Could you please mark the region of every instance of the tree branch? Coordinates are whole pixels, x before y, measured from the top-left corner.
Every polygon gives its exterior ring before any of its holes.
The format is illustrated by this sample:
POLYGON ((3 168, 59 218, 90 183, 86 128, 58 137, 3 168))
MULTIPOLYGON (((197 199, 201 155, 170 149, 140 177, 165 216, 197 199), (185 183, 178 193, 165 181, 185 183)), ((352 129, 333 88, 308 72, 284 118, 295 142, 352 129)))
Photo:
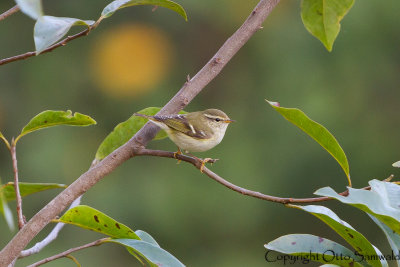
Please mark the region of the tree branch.
MULTIPOLYGON (((59 214, 75 199, 88 190, 103 178, 128 159, 134 156, 134 151, 143 148, 148 142, 154 138, 159 129, 157 126, 148 123, 139 131, 125 144, 114 151, 92 168, 83 174, 67 188, 58 195, 37 213, 14 237, 0 252, 0 266, 6 266, 14 260, 28 243, 54 218, 59 214)), ((159 114, 172 114, 176 113, 189 104, 192 99, 212 80, 216 77, 229 61, 260 27, 263 22, 279 2, 279 0, 261 0, 240 28, 229 38, 212 58, 190 81, 186 82, 178 92, 163 108, 159 114)))
POLYGON ((16 207, 18 220, 19 230, 23 227, 25 223, 25 219, 23 215, 22 206, 22 200, 19 187, 18 167, 17 163, 16 152, 16 144, 14 139, 12 139, 10 150, 12 161, 14 173, 14 189, 16 197, 16 207))
MULTIPOLYGON (((238 186, 227 181, 206 167, 203 168, 203 173, 210 177, 212 179, 228 188, 241 194, 249 196, 268 201, 284 204, 309 203, 321 202, 334 199, 329 197, 300 198, 284 198, 268 195, 258 192, 246 189, 238 186)), ((173 152, 157 150, 141 149, 135 152, 135 156, 150 156, 172 158, 184 161, 192 164, 200 170, 202 164, 201 160, 196 158, 187 156, 182 154, 176 154, 173 152)), ((343 196, 347 196, 349 192, 347 190, 339 194, 343 196)), ((370 190, 372 187, 368 186, 361 189, 370 190)), ((388 178, 393 178, 392 176, 388 178)))
POLYGON ((0 21, 3 20, 9 16, 19 11, 20 9, 18 5, 15 5, 15 6, 1 14, 0 15, 0 21))
POLYGON ((69 254, 87 248, 100 245, 105 241, 109 239, 110 238, 103 238, 87 244, 74 248, 72 248, 56 255, 52 256, 37 262, 26 267, 36 267, 44 264, 57 259, 64 257, 69 257, 69 254))

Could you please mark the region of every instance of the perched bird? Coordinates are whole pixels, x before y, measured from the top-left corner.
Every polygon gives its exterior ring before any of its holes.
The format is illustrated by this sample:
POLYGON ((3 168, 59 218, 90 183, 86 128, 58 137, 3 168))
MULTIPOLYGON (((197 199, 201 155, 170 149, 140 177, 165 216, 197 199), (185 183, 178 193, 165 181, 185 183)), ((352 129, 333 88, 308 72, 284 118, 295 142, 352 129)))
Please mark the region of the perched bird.
MULTIPOLYGON (((144 117, 164 130, 165 130, 169 137, 178 147, 178 152, 174 155, 181 154, 182 149, 185 153, 194 152, 201 152, 206 151, 216 146, 222 141, 229 123, 234 122, 223 111, 216 109, 208 109, 203 111, 193 112, 185 114, 165 115, 158 115, 152 116, 136 113, 133 115, 144 117)), ((202 161, 201 171, 202 171, 205 163, 212 159, 207 158, 202 161)))

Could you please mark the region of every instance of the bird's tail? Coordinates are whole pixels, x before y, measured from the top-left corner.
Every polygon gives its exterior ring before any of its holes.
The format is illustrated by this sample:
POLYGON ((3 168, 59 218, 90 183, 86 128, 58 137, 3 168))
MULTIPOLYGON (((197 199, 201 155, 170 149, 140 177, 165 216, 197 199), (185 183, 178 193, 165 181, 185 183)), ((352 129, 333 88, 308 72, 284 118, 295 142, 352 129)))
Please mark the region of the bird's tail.
POLYGON ((165 130, 165 129, 169 127, 167 126, 163 123, 153 116, 137 113, 135 113, 132 115, 146 118, 150 121, 148 122, 151 122, 155 124, 161 128, 165 130))
POLYGON ((132 114, 135 116, 143 117, 148 119, 152 119, 153 116, 151 116, 143 114, 137 113, 132 114))

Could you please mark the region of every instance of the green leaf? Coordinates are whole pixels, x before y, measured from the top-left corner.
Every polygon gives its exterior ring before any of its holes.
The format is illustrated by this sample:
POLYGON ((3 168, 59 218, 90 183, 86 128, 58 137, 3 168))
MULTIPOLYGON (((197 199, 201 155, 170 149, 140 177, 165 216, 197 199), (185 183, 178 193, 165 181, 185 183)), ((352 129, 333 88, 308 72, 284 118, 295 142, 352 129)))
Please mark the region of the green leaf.
MULTIPOLYGON (((66 188, 67 186, 63 184, 49 183, 27 183, 19 182, 19 187, 21 195, 21 197, 47 190, 59 188, 66 188)), ((0 191, 3 192, 6 200, 7 201, 15 200, 15 194, 14 183, 10 182, 0 187, 0 191)))
POLYGON ((33 19, 36 20, 40 17, 43 16, 43 12, 41 0, 15 0, 21 11, 25 14, 29 16, 33 19))
POLYGON ((369 242, 365 237, 346 222, 341 220, 332 210, 323 206, 313 205, 304 206, 290 205, 292 207, 300 209, 310 213, 325 223, 329 226, 335 231, 344 239, 361 255, 368 255, 366 261, 372 266, 378 267, 385 266, 389 266, 385 259, 379 260, 380 257, 378 256, 383 254, 369 242))
POLYGON ((349 166, 346 155, 336 139, 325 127, 318 123, 312 120, 302 111, 296 108, 288 108, 280 107, 279 103, 266 100, 273 108, 277 111, 286 119, 293 124, 298 127, 316 141, 327 151, 332 155, 342 168, 346 175, 348 180, 349 186, 351 186, 351 182, 349 170, 349 166))
MULTIPOLYGON (((282 236, 264 245, 265 248, 282 253, 300 257, 313 261, 351 267, 356 266, 364 266, 364 265, 359 256, 355 255, 352 251, 337 243, 321 237, 307 234, 292 234, 283 236, 282 236)), ((268 257, 267 253, 266 257, 268 257)))
POLYGON ((373 216, 369 214, 368 214, 371 218, 382 230, 386 236, 391 247, 394 255, 397 262, 397 266, 400 266, 400 235, 394 232, 387 226, 373 216))
POLYGON ((14 231, 15 227, 14 218, 13 220, 13 215, 7 203, 7 200, 4 193, 4 191, 1 186, 0 189, 0 212, 3 216, 5 219, 8 226, 11 231, 14 231))
MULTIPOLYGON (((127 142, 131 138, 149 121, 145 118, 133 115, 127 120, 123 122, 118 124, 114 129, 103 141, 97 150, 95 158, 98 160, 102 160, 104 158, 116 149, 127 142)), ((142 114, 149 115, 154 115, 159 112, 161 108, 157 107, 149 107, 144 109, 137 112, 142 114)), ((154 139, 155 140, 159 140, 167 137, 166 131, 160 130, 154 139)), ((185 114, 186 112, 182 111, 178 114, 185 114)))
POLYGON ((127 239, 113 239, 105 241, 119 244, 124 246, 128 249, 132 249, 134 251, 139 255, 145 259, 154 266, 182 267, 185 266, 181 262, 168 252, 158 246, 141 240, 127 239))
POLYGON ((59 40, 69 31, 72 26, 81 25, 87 26, 89 28, 95 22, 90 20, 82 20, 74 18, 46 16, 41 16, 37 21, 34 27, 34 39, 36 50, 37 55, 55 43, 59 40))
POLYGON ((91 207, 84 205, 80 205, 68 210, 58 221, 64 223, 71 224, 107 235, 113 238, 120 238, 141 239, 130 228, 99 211, 91 207))
POLYGON ((343 203, 351 205, 374 216, 397 233, 400 234, 400 210, 399 206, 400 200, 400 186, 395 184, 376 180, 373 180, 368 183, 372 186, 370 191, 366 190, 349 188, 349 194, 345 197, 338 194, 330 187, 325 187, 320 189, 315 192, 317 195, 335 198, 343 203))
POLYGON ((340 22, 354 4, 354 0, 303 0, 301 6, 301 16, 303 23, 308 31, 322 42, 328 51, 332 51, 333 44, 340 30, 340 22))
POLYGON ((96 121, 90 117, 86 115, 76 112, 72 116, 72 111, 68 110, 69 111, 58 111, 48 110, 40 113, 33 118, 31 120, 22 130, 20 135, 16 138, 15 143, 23 136, 34 131, 49 127, 60 125, 81 126, 86 126, 96 124, 96 121))
POLYGON ((144 5, 160 6, 163 7, 170 9, 174 11, 180 15, 187 21, 187 15, 185 11, 182 6, 172 1, 166 0, 117 0, 112 2, 104 8, 101 14, 102 18, 107 18, 111 16, 116 11, 123 8, 131 6, 144 5))

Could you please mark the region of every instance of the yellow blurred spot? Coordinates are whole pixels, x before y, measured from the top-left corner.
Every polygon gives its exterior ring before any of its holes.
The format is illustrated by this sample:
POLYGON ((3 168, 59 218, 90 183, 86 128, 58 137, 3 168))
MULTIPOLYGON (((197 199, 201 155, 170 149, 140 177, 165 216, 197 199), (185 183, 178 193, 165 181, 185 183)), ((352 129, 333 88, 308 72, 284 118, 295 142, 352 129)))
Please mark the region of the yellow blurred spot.
POLYGON ((110 95, 118 97, 136 96, 154 89, 159 82, 166 77, 171 66, 172 57, 171 55, 172 51, 171 44, 166 35, 157 28, 148 25, 140 24, 124 24, 113 28, 104 33, 95 44, 91 56, 93 79, 98 86, 104 91, 110 95))

